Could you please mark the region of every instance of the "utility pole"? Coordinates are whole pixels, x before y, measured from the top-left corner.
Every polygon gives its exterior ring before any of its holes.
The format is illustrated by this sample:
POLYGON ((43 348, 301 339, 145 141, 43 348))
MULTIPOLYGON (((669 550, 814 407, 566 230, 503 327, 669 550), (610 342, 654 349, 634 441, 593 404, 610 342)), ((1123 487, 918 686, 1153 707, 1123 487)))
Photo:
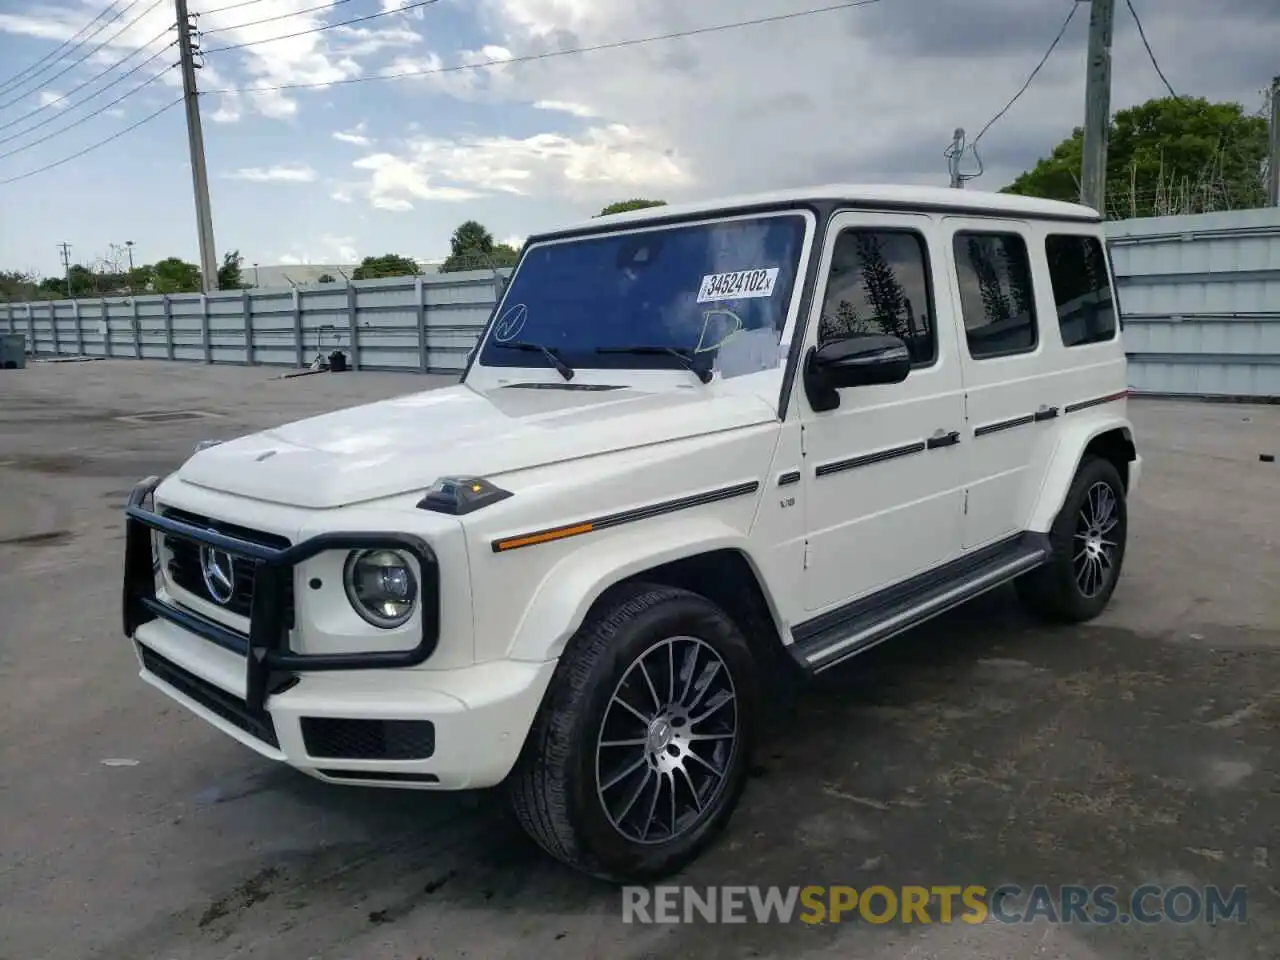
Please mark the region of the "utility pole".
POLYGON ((187 0, 175 0, 181 69, 199 240, 202 284, 205 293, 218 290, 216 255, 197 87, 195 55, 198 51, 195 22, 188 12, 187 0))
POLYGON ((64 273, 68 298, 72 297, 72 288, 70 270, 70 253, 71 245, 64 241, 56 245, 60 248, 61 257, 64 267, 64 273))
POLYGON ((1270 129, 1268 184, 1268 205, 1272 207, 1280 207, 1280 76, 1273 78, 1270 94, 1270 129))
POLYGON ((1115 0, 1077 0, 1077 2, 1090 2, 1091 9, 1089 31, 1082 170, 1080 199, 1083 205, 1091 207, 1104 215, 1106 183, 1107 148, 1110 114, 1111 76, 1111 49, 1114 24, 1115 0))
POLYGON ((960 166, 963 155, 965 132, 963 128, 956 128, 953 133, 953 142, 946 152, 950 176, 950 187, 956 189, 963 189, 964 180, 960 172, 960 166))

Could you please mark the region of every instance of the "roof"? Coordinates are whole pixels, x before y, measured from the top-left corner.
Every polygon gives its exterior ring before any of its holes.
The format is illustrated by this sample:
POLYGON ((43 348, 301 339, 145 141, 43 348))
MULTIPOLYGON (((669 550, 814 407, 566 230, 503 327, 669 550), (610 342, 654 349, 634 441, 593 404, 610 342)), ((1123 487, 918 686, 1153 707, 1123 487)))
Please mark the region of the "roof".
POLYGON ((882 184, 833 184, 742 195, 712 198, 706 200, 648 208, 600 217, 546 233, 555 234, 676 217, 711 213, 728 208, 760 207, 819 200, 835 201, 870 207, 914 208, 1034 218, 1064 219, 1100 222, 1097 211, 1083 205, 1010 194, 930 186, 882 184))

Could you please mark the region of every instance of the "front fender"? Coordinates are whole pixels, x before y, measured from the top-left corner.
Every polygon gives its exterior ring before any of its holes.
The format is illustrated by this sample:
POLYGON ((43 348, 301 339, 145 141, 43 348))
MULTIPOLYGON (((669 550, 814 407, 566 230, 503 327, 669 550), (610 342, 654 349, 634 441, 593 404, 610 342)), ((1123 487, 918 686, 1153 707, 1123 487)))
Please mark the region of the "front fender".
POLYGON ((1095 413, 1087 418, 1063 424, 1039 493, 1032 511, 1028 529, 1034 532, 1048 532, 1062 507, 1088 445, 1096 438, 1110 431, 1122 430, 1131 446, 1133 442, 1133 430, 1131 422, 1124 415, 1095 413))
POLYGON ((572 635, 579 628, 592 604, 614 583, 656 566, 713 550, 736 549, 745 554, 758 571, 759 567, 744 534, 714 517, 696 520, 682 518, 663 527, 620 531, 572 552, 547 572, 526 609, 506 654, 511 660, 540 661, 558 658, 572 635))

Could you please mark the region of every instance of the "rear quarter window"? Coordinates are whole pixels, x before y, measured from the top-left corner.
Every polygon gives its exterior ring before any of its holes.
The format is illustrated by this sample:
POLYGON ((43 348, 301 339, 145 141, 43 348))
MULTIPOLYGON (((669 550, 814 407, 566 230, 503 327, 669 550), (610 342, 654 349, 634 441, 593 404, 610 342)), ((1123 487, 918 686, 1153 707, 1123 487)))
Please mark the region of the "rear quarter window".
POLYGON ((1046 255, 1062 340, 1066 348, 1114 340, 1117 329, 1115 301, 1108 277, 1105 255, 1101 241, 1095 235, 1051 234, 1046 239, 1046 255))

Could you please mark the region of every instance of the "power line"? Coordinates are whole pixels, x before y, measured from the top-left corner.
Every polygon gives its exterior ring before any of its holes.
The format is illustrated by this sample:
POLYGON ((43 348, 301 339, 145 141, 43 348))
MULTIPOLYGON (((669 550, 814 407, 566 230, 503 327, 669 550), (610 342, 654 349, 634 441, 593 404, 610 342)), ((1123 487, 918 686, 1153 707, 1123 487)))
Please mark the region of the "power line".
POLYGON ((47 171, 55 168, 80 157, 109 143, 147 123, 157 118, 171 108, 183 102, 183 97, 178 97, 149 115, 108 137, 96 142, 73 154, 38 168, 16 176, 0 180, 0 186, 10 184, 47 171))
MULTIPOLYGON (((127 78, 163 55, 176 44, 176 40, 106 85, 100 90, 68 108, 73 110, 95 98, 111 87, 127 78)), ((26 129, 0 139, 0 144, 8 143, 25 136, 42 127, 57 120, 63 114, 55 114, 26 129)), ((136 92, 142 87, 136 87, 130 92, 106 105, 102 109, 83 118, 78 123, 90 119, 109 109, 115 104, 136 92)), ((55 136, 61 131, 57 131, 40 140, 34 141, 31 145, 42 142, 55 136)), ((145 86, 167 71, 166 70, 148 80, 145 86)), ((61 129, 64 130, 69 129, 77 124, 72 124, 61 129)))
POLYGON ((1171 96, 1175 99, 1180 99, 1163 72, 1150 44, 1147 38, 1140 18, 1131 0, 1126 0, 1126 5, 1134 20, 1138 30, 1139 35, 1154 68, 1171 96))
POLYGON ((228 94, 239 94, 298 89, 323 88, 366 82, 445 74, 504 65, 518 64, 635 46, 779 22, 876 4, 883 0, 847 0, 841 3, 782 14, 645 37, 634 38, 560 50, 466 64, 340 79, 332 81, 296 83, 213 90, 207 93, 228 94))
POLYGON ((202 15, 206 16, 216 14, 262 2, 264 0, 240 0, 240 1, 210 10, 203 11, 198 15, 202 15))
MULTIPOLYGON (((55 66, 69 54, 82 47, 91 39, 96 36, 126 13, 130 9, 138 4, 141 0, 132 0, 129 4, 119 10, 108 20, 73 46, 55 62, 37 71, 16 86, 21 86, 55 66)), ((0 105, 1 109, 46 86, 52 81, 59 77, 110 42, 110 39, 72 63, 66 68, 43 82, 33 90, 29 90, 13 100, 0 105)), ((120 34, 116 33, 111 39, 120 34)))
MULTIPOLYGON (((0 130, 4 130, 54 106, 101 78, 170 32, 171 28, 166 27, 163 31, 92 77, 53 100, 47 101, 24 115, 0 125, 0 130)), ((92 99, 162 55, 178 41, 175 40, 149 58, 107 84, 100 90, 75 104, 70 105, 71 110, 78 105, 92 99)), ((51 117, 28 129, 33 130, 53 121, 57 117, 51 117)), ((0 140, 1 143, 7 142, 19 133, 0 140)))
POLYGON ((350 0, 331 0, 333 1, 318 6, 284 14, 280 14, 232 26, 222 27, 201 31, 202 35, 207 36, 232 30, 242 29, 262 24, 295 17, 330 9, 352 1, 350 0))
POLYGON ((95 111, 69 124, 42 137, 0 154, 0 159, 4 159, 48 141, 100 115, 117 104, 134 95, 170 72, 174 68, 170 66, 152 76, 114 100, 95 111))
MULTIPOLYGON (((61 71, 44 81, 39 87, 28 91, 4 103, 0 103, 0 109, 4 109, 28 96, 62 76, 103 49, 154 9, 167 0, 154 0, 151 4, 132 20, 127 23, 119 30, 88 53, 73 61, 61 71)), ((118 13, 112 22, 141 0, 134 0, 128 6, 118 13)))
POLYGON ((991 118, 974 139, 973 144, 974 148, 991 126, 1004 116, 1031 85, 1062 39, 1080 4, 1077 0, 1071 0, 1070 9, 1067 16, 1056 35, 1038 64, 1031 72, 1022 86, 1004 107, 991 118))
POLYGON ((406 4, 398 8, 330 24, 326 24, 292 33, 264 39, 233 44, 204 51, 206 55, 219 53, 307 35, 364 22, 386 16, 405 12, 437 3, 440 0, 418 0, 415 2, 406 4))
POLYGON ((95 18, 44 56, 9 78, 0 82, 0 92, 2 92, 45 62, 58 58, 62 50, 74 41, 85 31, 109 12, 119 0, 112 0, 95 18))

